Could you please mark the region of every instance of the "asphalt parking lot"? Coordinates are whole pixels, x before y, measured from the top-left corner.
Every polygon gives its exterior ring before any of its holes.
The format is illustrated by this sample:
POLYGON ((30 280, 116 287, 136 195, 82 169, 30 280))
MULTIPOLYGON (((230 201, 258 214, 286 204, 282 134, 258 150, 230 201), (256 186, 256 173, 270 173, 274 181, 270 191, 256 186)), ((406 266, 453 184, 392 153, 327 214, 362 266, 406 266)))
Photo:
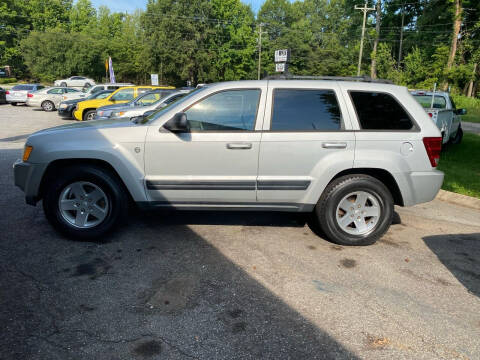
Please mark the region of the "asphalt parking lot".
POLYGON ((0 105, 0 334, 0 359, 333 359, 480 359, 480 211, 461 207, 437 200, 410 208, 396 208, 395 223, 383 239, 373 246, 354 248, 337 246, 318 237, 310 230, 303 217, 292 214, 192 212, 132 212, 127 224, 100 243, 75 242, 58 235, 46 221, 39 203, 36 208, 25 204, 22 192, 13 185, 12 162, 20 157, 26 137, 35 130, 67 123, 54 114, 19 106, 0 105))

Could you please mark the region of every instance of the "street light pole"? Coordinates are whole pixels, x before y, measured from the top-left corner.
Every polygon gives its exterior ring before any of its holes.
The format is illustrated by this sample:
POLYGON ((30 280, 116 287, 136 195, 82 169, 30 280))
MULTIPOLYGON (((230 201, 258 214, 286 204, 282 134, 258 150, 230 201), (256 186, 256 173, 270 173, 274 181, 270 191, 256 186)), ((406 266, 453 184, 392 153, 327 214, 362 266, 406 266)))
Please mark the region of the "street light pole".
POLYGON ((363 51, 364 34, 365 32, 366 20, 367 12, 375 10, 375 8, 368 8, 367 5, 367 1, 366 1, 363 7, 356 5, 355 5, 354 9, 357 10, 361 10, 363 13, 363 21, 361 39, 360 47, 358 64, 357 71, 357 76, 360 76, 361 64, 362 57, 363 51))

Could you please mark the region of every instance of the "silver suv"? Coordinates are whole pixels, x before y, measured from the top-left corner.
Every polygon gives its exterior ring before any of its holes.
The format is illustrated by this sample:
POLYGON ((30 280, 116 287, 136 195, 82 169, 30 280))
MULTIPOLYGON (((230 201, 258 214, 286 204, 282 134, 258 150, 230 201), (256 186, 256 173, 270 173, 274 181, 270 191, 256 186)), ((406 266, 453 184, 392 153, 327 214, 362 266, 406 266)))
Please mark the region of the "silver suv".
POLYGON ((436 169, 440 155, 441 141, 440 132, 421 106, 413 98, 405 87, 370 81, 335 80, 271 80, 230 82, 211 84, 198 89, 176 102, 147 117, 129 119, 94 121, 63 126, 37 132, 27 139, 23 159, 14 163, 15 183, 26 192, 26 202, 33 205, 42 198, 46 216, 53 226, 68 235, 83 239, 97 239, 121 221, 131 200, 144 208, 264 210, 312 213, 312 224, 331 241, 346 245, 371 245, 388 230, 392 220, 394 205, 407 206, 432 200, 440 189, 444 174, 436 169))

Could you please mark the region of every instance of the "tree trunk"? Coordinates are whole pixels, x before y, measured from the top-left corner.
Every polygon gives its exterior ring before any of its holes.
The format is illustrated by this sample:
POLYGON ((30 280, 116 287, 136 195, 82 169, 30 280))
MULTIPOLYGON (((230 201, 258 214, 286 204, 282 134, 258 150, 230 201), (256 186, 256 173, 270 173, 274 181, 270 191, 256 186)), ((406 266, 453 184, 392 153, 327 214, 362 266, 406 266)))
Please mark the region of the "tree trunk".
POLYGON ((380 36, 380 32, 381 10, 381 0, 377 0, 376 7, 376 24, 375 31, 376 29, 376 34, 374 42, 372 55, 371 64, 371 78, 374 79, 377 77, 376 64, 376 59, 377 49, 379 41, 380 36))
POLYGON ((447 68, 450 70, 452 68, 456 53, 458 41, 458 37, 460 30, 462 19, 461 20, 461 15, 462 7, 461 0, 455 0, 455 15, 452 39, 450 52, 447 64, 447 68))
MULTIPOLYGON (((462 19, 461 16, 462 9, 462 5, 461 0, 455 0, 455 14, 453 30, 451 45, 450 52, 447 63, 447 68, 449 71, 452 67, 454 62, 457 49, 458 38, 460 31, 462 19)), ((444 89, 448 89, 448 81, 446 81, 444 85, 444 89)))
POLYGON ((469 83, 467 94, 467 97, 472 97, 473 93, 473 88, 475 77, 476 77, 477 67, 478 64, 476 63, 475 62, 474 67, 472 77, 469 83))

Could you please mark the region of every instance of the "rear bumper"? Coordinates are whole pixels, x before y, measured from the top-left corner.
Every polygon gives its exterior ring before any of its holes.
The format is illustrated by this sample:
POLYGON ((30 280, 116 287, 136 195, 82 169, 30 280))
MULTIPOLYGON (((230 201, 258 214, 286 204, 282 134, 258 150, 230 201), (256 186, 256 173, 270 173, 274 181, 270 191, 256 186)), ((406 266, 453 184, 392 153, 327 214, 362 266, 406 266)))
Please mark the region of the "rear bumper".
POLYGON ((410 173, 402 179, 397 179, 402 193, 403 201, 405 206, 410 206, 431 201, 436 197, 443 183, 444 173, 438 170, 431 170, 433 171, 421 172, 412 172, 410 173))
POLYGON ((17 187, 24 191, 25 195, 26 203, 30 205, 36 205, 36 202, 40 199, 39 192, 41 180, 46 168, 46 164, 36 164, 25 162, 19 159, 13 164, 14 174, 14 182, 17 187))
POLYGON ((42 101, 40 100, 35 99, 31 98, 29 98, 28 100, 27 98, 26 104, 27 106, 36 107, 41 107, 41 105, 42 101))
POLYGON ((6 95, 6 101, 9 103, 26 103, 27 101, 27 97, 15 97, 8 95, 6 95))

